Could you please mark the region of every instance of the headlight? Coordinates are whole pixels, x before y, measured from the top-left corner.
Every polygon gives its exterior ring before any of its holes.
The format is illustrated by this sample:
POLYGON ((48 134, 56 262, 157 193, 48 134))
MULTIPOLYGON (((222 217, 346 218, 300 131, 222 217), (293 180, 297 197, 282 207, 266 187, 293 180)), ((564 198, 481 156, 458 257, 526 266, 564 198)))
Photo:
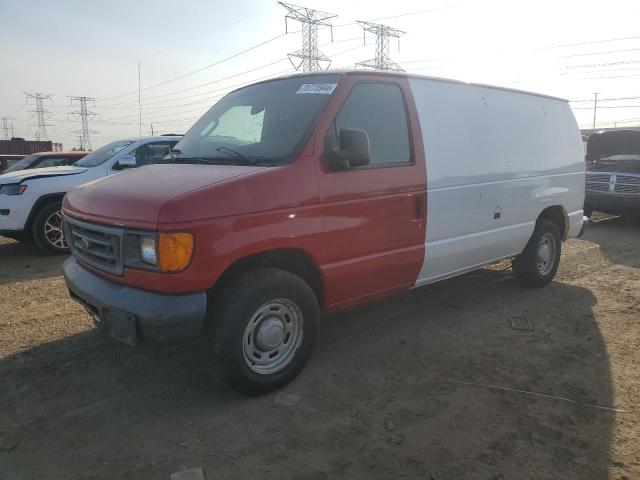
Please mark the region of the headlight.
POLYGON ((19 195, 23 193, 26 189, 28 185, 20 184, 6 184, 4 185, 0 185, 0 194, 13 195, 19 195))
POLYGON ((144 262, 153 265, 157 265, 156 244, 156 240, 154 236, 141 236, 139 240, 140 259, 144 262))

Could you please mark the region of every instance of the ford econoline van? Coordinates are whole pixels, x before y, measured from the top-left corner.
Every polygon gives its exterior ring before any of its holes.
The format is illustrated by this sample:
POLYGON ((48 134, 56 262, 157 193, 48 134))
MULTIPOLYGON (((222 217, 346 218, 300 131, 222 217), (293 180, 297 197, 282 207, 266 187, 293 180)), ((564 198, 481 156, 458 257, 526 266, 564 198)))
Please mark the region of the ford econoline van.
POLYGON ((69 191, 63 202, 64 230, 73 255, 63 265, 69 291, 112 336, 127 343, 182 341, 205 334, 214 336, 217 361, 230 384, 243 393, 260 394, 285 385, 301 371, 315 344, 321 313, 452 277, 503 259, 511 259, 515 277, 528 287, 541 287, 551 282, 559 265, 562 240, 582 232, 585 172, 581 135, 567 101, 538 94, 401 73, 343 71, 295 75, 257 83, 232 92, 215 104, 184 136, 162 163, 93 182, 69 191))

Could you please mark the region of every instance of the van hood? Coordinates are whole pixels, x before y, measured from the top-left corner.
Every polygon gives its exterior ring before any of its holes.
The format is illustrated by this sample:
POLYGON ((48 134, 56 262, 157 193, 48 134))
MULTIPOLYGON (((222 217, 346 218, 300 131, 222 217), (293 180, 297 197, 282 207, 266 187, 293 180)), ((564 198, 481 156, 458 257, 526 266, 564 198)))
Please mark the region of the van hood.
POLYGON ((86 172, 88 169, 83 167, 69 166, 59 166, 57 167, 52 167, 28 169, 11 172, 0 175, 0 184, 19 183, 26 180, 30 180, 40 178, 45 178, 66 175, 74 175, 86 172))
POLYGON ((155 229, 162 209, 168 202, 187 193, 240 176, 262 170, 266 167, 223 165, 165 164, 146 166, 89 182, 73 189, 65 195, 64 208, 65 213, 84 220, 135 228, 155 229))

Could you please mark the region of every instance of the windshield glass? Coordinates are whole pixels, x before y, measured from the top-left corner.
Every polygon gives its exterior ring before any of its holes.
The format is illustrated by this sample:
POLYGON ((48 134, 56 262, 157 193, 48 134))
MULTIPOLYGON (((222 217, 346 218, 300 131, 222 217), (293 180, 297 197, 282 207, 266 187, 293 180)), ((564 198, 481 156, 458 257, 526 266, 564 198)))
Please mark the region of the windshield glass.
POLYGON ((99 148, 79 161, 75 163, 76 166, 83 167, 94 167, 100 165, 112 157, 133 142, 131 141, 116 141, 99 148))
POLYGON ((19 161, 15 163, 3 171, 2 173, 7 173, 24 169, 28 167, 37 157, 37 155, 33 154, 27 156, 19 161))
POLYGON ((327 103, 340 80, 340 75, 312 75, 271 81, 250 86, 231 93, 219 101, 196 123, 176 146, 172 161, 209 159, 229 163, 254 163, 261 160, 276 164, 291 161, 302 147, 312 130, 316 119, 327 103))

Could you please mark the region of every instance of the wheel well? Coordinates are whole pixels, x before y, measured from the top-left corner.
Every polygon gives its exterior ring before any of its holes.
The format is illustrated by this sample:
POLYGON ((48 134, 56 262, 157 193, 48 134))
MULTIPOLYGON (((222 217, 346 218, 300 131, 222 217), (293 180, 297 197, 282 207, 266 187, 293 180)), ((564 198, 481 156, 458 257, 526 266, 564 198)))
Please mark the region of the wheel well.
POLYGON ((569 224, 567 214, 565 210, 562 206, 556 205, 554 206, 548 207, 541 212, 537 220, 547 219, 553 221, 557 226, 561 234, 562 240, 565 240, 567 237, 569 224))
POLYGON ((305 281, 313 290, 322 309, 324 296, 324 284, 321 273, 312 257, 305 250, 294 248, 285 248, 257 253, 243 258, 237 261, 227 268, 215 285, 213 290, 218 289, 230 279, 242 273, 259 268, 277 268, 287 271, 296 275, 305 281))
POLYGON ((60 193, 56 193, 44 195, 39 198, 38 199, 33 206, 25 223, 24 231, 29 233, 31 232, 32 222, 34 218, 40 210, 44 206, 57 201, 61 201, 64 197, 65 193, 64 192, 60 193))

